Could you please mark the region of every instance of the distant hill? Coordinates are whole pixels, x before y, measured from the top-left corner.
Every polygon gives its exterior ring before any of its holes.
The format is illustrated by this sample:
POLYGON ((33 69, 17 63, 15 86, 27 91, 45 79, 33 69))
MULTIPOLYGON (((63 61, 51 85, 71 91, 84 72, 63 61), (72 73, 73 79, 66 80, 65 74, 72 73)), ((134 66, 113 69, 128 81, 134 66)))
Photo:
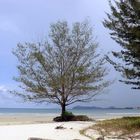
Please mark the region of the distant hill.
POLYGON ((104 108, 103 107, 89 106, 76 106, 71 109, 135 109, 132 107, 124 107, 120 108, 112 106, 104 108))
POLYGON ((104 108, 93 106, 76 106, 71 109, 102 109, 104 108))

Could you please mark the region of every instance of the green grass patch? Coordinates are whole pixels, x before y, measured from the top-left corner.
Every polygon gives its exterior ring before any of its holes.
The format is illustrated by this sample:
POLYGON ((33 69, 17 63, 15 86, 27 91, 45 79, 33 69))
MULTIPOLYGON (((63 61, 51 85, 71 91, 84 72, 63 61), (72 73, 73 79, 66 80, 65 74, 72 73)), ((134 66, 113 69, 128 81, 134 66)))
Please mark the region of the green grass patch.
MULTIPOLYGON (((132 140, 136 138, 140 139, 140 117, 125 117, 121 118, 115 119, 100 121, 98 121, 97 124, 94 125, 88 128, 81 131, 81 134, 85 134, 85 132, 89 129, 97 130, 102 137, 110 137, 119 139, 123 138, 121 139, 127 139, 131 138, 132 140)), ((95 138, 90 138, 93 139, 95 138)))
POLYGON ((99 129, 100 128, 104 129, 105 131, 106 129, 106 132, 116 131, 120 131, 120 130, 124 133, 128 133, 132 132, 130 133, 140 132, 140 117, 125 117, 118 119, 114 119, 102 121, 97 123, 94 127, 99 129))

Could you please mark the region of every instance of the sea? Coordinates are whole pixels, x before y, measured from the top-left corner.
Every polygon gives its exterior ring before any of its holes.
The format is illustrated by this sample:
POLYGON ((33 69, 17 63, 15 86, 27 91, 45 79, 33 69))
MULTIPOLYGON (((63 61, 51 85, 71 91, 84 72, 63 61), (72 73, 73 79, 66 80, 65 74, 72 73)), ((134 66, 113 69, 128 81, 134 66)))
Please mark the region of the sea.
MULTIPOLYGON (((69 109, 67 110, 73 113, 73 114, 80 115, 86 115, 93 118, 97 119, 101 119, 114 118, 119 117, 136 116, 140 116, 140 109, 69 109)), ((31 115, 36 116, 57 116, 61 114, 61 110, 59 109, 47 109, 25 108, 0 108, 0 116, 33 116, 31 115)))

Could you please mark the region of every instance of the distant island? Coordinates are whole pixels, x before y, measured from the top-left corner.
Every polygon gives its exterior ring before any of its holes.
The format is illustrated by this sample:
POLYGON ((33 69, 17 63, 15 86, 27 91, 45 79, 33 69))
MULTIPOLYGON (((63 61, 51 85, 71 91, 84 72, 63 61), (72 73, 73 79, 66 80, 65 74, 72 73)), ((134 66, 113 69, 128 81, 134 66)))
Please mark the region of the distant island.
POLYGON ((139 109, 140 109, 140 107, 113 107, 115 106, 106 107, 104 108, 104 107, 90 106, 76 106, 71 109, 139 109))

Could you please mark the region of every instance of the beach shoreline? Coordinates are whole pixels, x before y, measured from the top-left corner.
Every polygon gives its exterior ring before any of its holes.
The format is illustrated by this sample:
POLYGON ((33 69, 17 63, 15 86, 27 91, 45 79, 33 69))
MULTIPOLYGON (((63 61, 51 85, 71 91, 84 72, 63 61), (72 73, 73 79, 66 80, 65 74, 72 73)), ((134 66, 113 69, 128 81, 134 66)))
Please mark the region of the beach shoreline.
POLYGON ((25 115, 21 116, 23 115, 18 116, 20 115, 9 115, 11 116, 6 115, 2 115, 1 117, 0 115, 0 126, 3 125, 16 125, 20 124, 18 125, 27 124, 36 124, 49 123, 53 122, 53 120, 54 116, 40 116, 42 115, 38 116, 34 115, 36 116, 31 115, 33 116, 25 115))
POLYGON ((58 140, 71 140, 76 139, 85 140, 89 140, 87 137, 80 134, 79 131, 94 124, 94 122, 82 122, 78 121, 72 122, 55 122, 54 123, 53 118, 57 116, 51 115, 53 116, 37 115, 30 115, 30 117, 28 113, 27 115, 23 114, 25 115, 0 115, 0 138, 4 140, 27 140, 32 137, 45 139, 58 140), (61 129, 59 130, 55 128, 59 126, 61 126, 65 129, 61 129))
POLYGON ((53 140, 72 140, 76 139, 83 140, 90 140, 89 138, 85 136, 80 134, 80 130, 84 129, 94 124, 94 122, 83 122, 78 121, 74 122, 52 122, 33 124, 28 124, 20 123, 20 125, 18 124, 14 124, 6 125, 8 124, 2 125, 0 125, 0 138, 4 140, 28 140, 28 139, 33 137, 36 138, 48 139, 53 140), (59 126, 61 126, 65 129, 57 129, 55 128, 59 126))
MULTIPOLYGON (((95 121, 81 121, 61 122, 55 122, 54 123, 53 118, 57 116, 53 115, 50 116, 46 115, 33 115, 26 114, 22 115, 0 115, 0 138, 4 140, 27 140, 32 137, 45 139, 56 140, 73 140, 77 139, 82 140, 90 140, 90 138, 80 134, 80 130, 82 130, 96 124, 96 121, 122 117, 124 116, 112 116, 107 118, 106 116, 103 118, 96 118, 95 121), (65 129, 57 129, 55 128, 59 126, 61 126, 65 129)), ((95 132, 95 136, 97 135, 95 132)))
MULTIPOLYGON (((32 115, 26 114, 22 115, 18 115, 14 114, 16 115, 0 115, 0 126, 3 125, 16 125, 31 124, 43 124, 50 123, 54 123, 53 118, 57 117, 56 116, 56 115, 32 115)), ((94 120, 94 121, 105 120, 107 119, 120 118, 124 116, 106 116, 102 117, 88 116, 90 118, 94 120)))

